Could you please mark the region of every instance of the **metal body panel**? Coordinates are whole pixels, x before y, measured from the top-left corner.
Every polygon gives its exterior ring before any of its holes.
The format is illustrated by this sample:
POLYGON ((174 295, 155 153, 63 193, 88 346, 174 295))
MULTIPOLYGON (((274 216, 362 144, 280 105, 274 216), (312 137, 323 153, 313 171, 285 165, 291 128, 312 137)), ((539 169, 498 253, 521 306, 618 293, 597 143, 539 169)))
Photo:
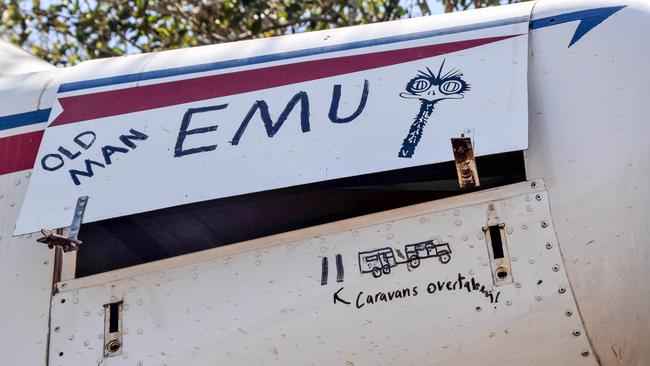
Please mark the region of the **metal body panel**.
POLYGON ((54 253, 45 246, 33 244, 37 236, 31 234, 19 237, 12 237, 11 235, 30 176, 30 171, 0 175, 0 291, 4 299, 0 302, 0 329, 4 330, 0 346, 0 363, 4 365, 42 365, 46 363, 49 331, 49 306, 52 289, 52 276, 54 263, 54 253))
POLYGON ((83 364, 129 365, 136 364, 196 365, 307 364, 347 364, 418 365, 451 362, 463 364, 545 365, 550 364, 596 365, 568 282, 550 218, 548 199, 541 180, 531 186, 530 182, 396 210, 220 248, 151 265, 64 282, 52 301, 52 323, 57 329, 51 339, 50 365, 83 364), (482 232, 491 210, 506 227, 514 283, 493 286, 486 241, 482 232), (123 300, 123 347, 121 356, 103 358, 104 304, 123 300), (399 260, 406 245, 432 239, 447 242, 451 250, 451 260, 447 264, 435 257, 423 258, 416 269, 399 260), (378 277, 359 271, 358 253, 385 247, 395 250, 399 264, 378 277), (341 254, 344 275, 336 279, 332 265, 327 285, 321 285, 321 258, 328 257, 333 264, 336 255, 341 254), (402 293, 392 300, 381 299, 394 290, 402 293), (469 280, 479 284, 468 288, 469 280))
MULTIPOLYGON (((626 7, 593 30, 572 47, 566 48, 576 22, 530 31, 530 146, 527 152, 527 176, 531 178, 544 177, 549 191, 555 226, 565 259, 569 276, 588 331, 603 365, 648 365, 650 361, 650 252, 648 217, 650 210, 650 151, 648 142, 650 106, 647 101, 650 91, 650 54, 647 37, 650 32, 650 4, 646 1, 631 1, 626 7)), ((533 20, 583 8, 588 5, 611 6, 620 4, 609 1, 583 1, 561 2, 541 1, 534 7, 533 20)))
POLYGON ((130 58, 117 58, 70 69, 60 85, 37 157, 32 181, 14 234, 32 233, 44 228, 59 228, 69 225, 71 207, 79 196, 89 196, 86 223, 195 202, 453 160, 449 139, 472 132, 475 156, 522 150, 527 147, 527 31, 531 4, 521 5, 499 12, 470 12, 443 22, 444 16, 400 21, 277 38, 183 50, 183 58, 175 51, 130 58), (107 70, 108 75, 95 75, 97 70, 107 70), (149 65, 145 60, 167 60, 149 65), (49 194, 54 186, 58 194, 49 194))

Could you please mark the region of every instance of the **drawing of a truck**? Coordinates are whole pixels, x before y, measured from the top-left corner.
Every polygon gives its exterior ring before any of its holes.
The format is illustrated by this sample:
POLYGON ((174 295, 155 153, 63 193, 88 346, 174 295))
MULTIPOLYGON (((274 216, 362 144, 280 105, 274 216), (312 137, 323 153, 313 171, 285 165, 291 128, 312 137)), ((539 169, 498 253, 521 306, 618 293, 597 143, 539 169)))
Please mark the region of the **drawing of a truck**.
POLYGON ((451 258, 451 250, 448 243, 437 244, 437 240, 429 240, 427 241, 411 244, 405 246, 405 251, 409 266, 412 268, 417 268, 420 264, 420 259, 434 257, 438 257, 441 263, 445 264, 449 262, 451 258))

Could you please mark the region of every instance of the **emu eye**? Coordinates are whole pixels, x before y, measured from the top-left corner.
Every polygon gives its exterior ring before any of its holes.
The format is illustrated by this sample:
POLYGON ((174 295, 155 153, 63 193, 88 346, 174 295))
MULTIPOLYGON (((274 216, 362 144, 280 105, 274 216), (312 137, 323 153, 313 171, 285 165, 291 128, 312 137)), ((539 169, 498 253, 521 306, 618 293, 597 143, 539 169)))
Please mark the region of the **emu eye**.
POLYGON ((444 94, 453 94, 459 92, 463 87, 462 83, 460 81, 456 80, 447 80, 442 83, 439 87, 440 91, 444 94))
POLYGON ((427 90, 431 85, 431 84, 428 79, 422 78, 416 78, 418 79, 414 79, 410 84, 409 87, 412 92, 421 92, 427 90))

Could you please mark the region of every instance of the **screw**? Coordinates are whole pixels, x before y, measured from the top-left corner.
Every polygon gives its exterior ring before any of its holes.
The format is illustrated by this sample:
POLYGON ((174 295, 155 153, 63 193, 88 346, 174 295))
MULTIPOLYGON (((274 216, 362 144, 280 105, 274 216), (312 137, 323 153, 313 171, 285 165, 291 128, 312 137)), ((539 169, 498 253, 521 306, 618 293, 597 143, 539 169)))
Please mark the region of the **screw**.
POLYGON ((549 224, 548 223, 546 220, 543 220, 541 223, 542 228, 544 228, 548 227, 549 224))
POLYGON ((576 329, 576 330, 573 331, 572 334, 577 337, 581 335, 581 331, 576 329))
POLYGON ((564 313, 567 316, 572 316, 572 310, 570 309, 566 309, 564 313))
POLYGON ((549 249, 550 249, 554 246, 553 245, 551 242, 547 242, 546 244, 546 248, 549 249))
POLYGON ((591 353, 587 350, 583 350, 581 354, 584 357, 588 357, 590 354, 591 353))
POLYGON ((559 287, 558 292, 562 294, 566 292, 566 288, 564 286, 560 286, 562 287, 559 287))
POLYGON ((554 272, 558 272, 560 268, 559 265, 555 264, 556 265, 553 265, 552 269, 554 272))
POLYGON ((106 347, 109 352, 113 353, 118 352, 121 346, 120 342, 117 340, 112 340, 107 343, 106 347))

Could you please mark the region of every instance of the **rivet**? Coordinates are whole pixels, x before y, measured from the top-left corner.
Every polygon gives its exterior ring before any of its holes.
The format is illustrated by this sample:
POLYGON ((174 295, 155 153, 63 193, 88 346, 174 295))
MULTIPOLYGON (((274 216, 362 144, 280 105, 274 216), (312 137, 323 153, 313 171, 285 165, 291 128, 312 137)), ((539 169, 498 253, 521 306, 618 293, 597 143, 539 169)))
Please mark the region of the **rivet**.
POLYGON ((581 354, 584 357, 588 357, 590 354, 591 353, 587 350, 583 350, 581 354))
POLYGON ((459 216, 460 214, 460 210, 456 209, 453 210, 453 215, 455 216, 459 216))
POLYGON ((571 309, 566 309, 564 313, 567 316, 572 316, 572 314, 573 314, 571 309))
POLYGON ((386 224, 385 226, 386 230, 390 230, 392 229, 392 225, 390 224, 386 224))
POLYGON ((58 331, 59 333, 61 328, 58 326, 57 325, 54 329, 54 331, 58 333, 58 331))
POLYGON ((63 289, 65 289, 67 287, 67 283, 61 283, 60 287, 63 289))
POLYGON ((390 232, 387 236, 387 239, 392 240, 394 237, 395 236, 391 233, 390 232))
POLYGON ((511 227, 507 227, 506 229, 506 233, 510 235, 511 234, 513 233, 513 229, 511 227))
POLYGON ((143 330, 141 329, 137 329, 136 333, 139 335, 142 335, 143 334, 143 330))
POLYGON ((460 219, 456 219, 458 220, 455 220, 455 224, 456 226, 460 226, 462 225, 462 221, 460 219))
POLYGON ((533 210, 533 209, 532 205, 527 205, 526 207, 526 211, 528 212, 532 212, 533 210))
POLYGON ((533 181, 532 183, 531 181, 531 188, 536 188, 537 186, 537 182, 533 181))
POLYGON ((548 223, 546 220, 543 220, 541 223, 541 227, 543 228, 547 228, 549 224, 548 223))
POLYGON ((320 244, 321 243, 322 244, 326 242, 326 238, 322 237, 319 239, 320 244))
POLYGON ((512 306, 512 301, 511 300, 507 300, 506 303, 506 305, 510 306, 511 304, 512 306))
POLYGON ((421 217, 419 220, 420 223, 423 224, 427 221, 425 217, 421 217))
POLYGON ((575 336, 577 337, 581 335, 581 331, 576 329, 576 331, 575 329, 572 333, 574 337, 575 336))
POLYGON ((527 224, 524 224, 520 227, 524 230, 527 230, 528 227, 527 224))
POLYGON ((495 208, 494 204, 490 203, 488 206, 488 210, 492 211, 492 210, 496 209, 495 208))
POLYGON ((546 246, 546 249, 550 249, 554 246, 553 245, 551 242, 547 242, 545 246, 546 246))
POLYGON ((558 272, 560 268, 559 265, 555 264, 556 265, 553 265, 552 269, 554 272, 558 272))
POLYGON ((354 230, 356 231, 352 231, 353 238, 354 237, 358 237, 359 234, 358 231, 354 230))
POLYGON ((525 201, 530 201, 531 199, 530 195, 528 195, 525 197, 525 201))
POLYGON ((84 313, 84 316, 89 316, 90 315, 90 311, 86 310, 84 313))
POLYGON ((535 259, 533 258, 529 258, 528 260, 529 264, 533 264, 535 263, 535 259))
POLYGON ((479 306, 478 306, 474 309, 478 312, 479 312, 483 309, 479 306))
POLYGON ((67 338, 71 341, 74 340, 74 335, 71 335, 67 338))
POLYGON ((562 294, 566 292, 566 288, 564 286, 560 286, 558 290, 559 293, 562 294))
POLYGON ((537 294, 535 297, 536 300, 538 301, 542 301, 543 298, 541 294, 537 294))
POLYGON ((483 233, 479 233, 478 235, 477 233, 477 239, 482 240, 484 237, 483 233))
POLYGON ((465 234, 464 233, 461 237, 462 242, 463 241, 467 241, 468 240, 468 236, 465 234))
POLYGON ((511 256, 512 261, 517 261, 518 259, 518 257, 513 255, 512 258, 511 256))
POLYGON ((541 201, 542 200, 542 196, 539 194, 538 193, 535 197, 535 198, 537 201, 541 201))
POLYGON ((521 288, 522 286, 521 282, 516 282, 515 285, 516 288, 521 288))
POLYGON ((143 301, 142 299, 138 299, 136 302, 137 305, 142 305, 143 301))

